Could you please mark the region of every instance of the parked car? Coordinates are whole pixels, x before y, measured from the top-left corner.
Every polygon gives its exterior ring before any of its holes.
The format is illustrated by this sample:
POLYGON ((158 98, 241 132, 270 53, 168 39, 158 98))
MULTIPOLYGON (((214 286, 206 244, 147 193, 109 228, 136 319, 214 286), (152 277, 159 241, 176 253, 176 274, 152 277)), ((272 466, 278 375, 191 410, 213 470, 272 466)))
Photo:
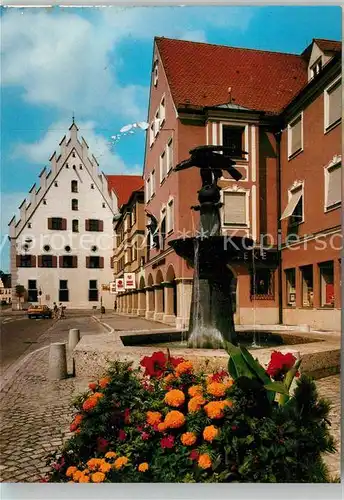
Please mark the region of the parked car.
POLYGON ((28 317, 29 319, 34 318, 52 318, 52 310, 46 305, 30 305, 27 311, 28 317))

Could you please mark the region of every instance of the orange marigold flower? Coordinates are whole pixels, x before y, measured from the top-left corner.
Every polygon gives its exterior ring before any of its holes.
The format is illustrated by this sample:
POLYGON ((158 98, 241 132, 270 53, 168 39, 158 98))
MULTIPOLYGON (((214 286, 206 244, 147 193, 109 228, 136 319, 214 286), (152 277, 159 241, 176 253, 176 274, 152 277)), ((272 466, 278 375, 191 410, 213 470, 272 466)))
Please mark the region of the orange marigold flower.
POLYGON ((79 479, 79 483, 89 483, 90 481, 90 480, 89 476, 83 473, 83 474, 80 475, 79 479))
POLYGON ((102 389, 103 388, 107 387, 107 384, 108 386, 111 380, 110 377, 104 377, 99 380, 99 385, 102 389))
POLYGON ((117 469, 119 469, 121 468, 128 463, 128 458, 126 457, 120 457, 116 459, 114 463, 114 467, 117 469))
POLYGON ((222 418, 224 414, 223 411, 224 407, 223 403, 218 401, 213 401, 215 402, 209 402, 204 408, 205 411, 208 417, 213 419, 217 419, 222 418))
POLYGON ((96 389, 98 384, 95 382, 93 382, 88 385, 89 389, 93 390, 94 392, 96 389))
POLYGON ((149 468, 149 466, 147 462, 146 462, 139 464, 138 469, 141 472, 146 472, 149 468))
POLYGON ((103 482, 105 478, 105 474, 101 472, 96 472, 92 474, 91 479, 92 477, 92 482, 97 483, 103 482))
POLYGON ((191 446, 195 443, 197 438, 195 434, 192 432, 187 432, 183 434, 182 433, 181 440, 182 444, 186 446, 191 446))
POLYGON ((105 462, 100 465, 99 470, 104 473, 106 473, 110 471, 111 469, 111 464, 110 464, 106 462, 105 462))
POLYGON ((153 426, 158 424, 161 422, 162 418, 162 417, 161 413, 157 412, 148 411, 146 414, 146 420, 148 424, 153 426))
POLYGON ((174 374, 171 374, 167 375, 164 379, 164 383, 167 384, 171 383, 175 378, 174 374))
POLYGON ((94 471, 98 469, 102 463, 103 461, 100 459, 96 458, 92 458, 87 462, 87 466, 88 466, 90 470, 94 471))
POLYGON ((207 392, 212 395, 216 397, 222 397, 224 396, 226 391, 226 387, 223 383, 217 382, 211 382, 207 387, 207 392))
POLYGON ((205 404, 206 402, 204 398, 200 395, 199 395, 190 399, 189 403, 188 404, 188 411, 191 413, 195 412, 200 410, 201 406, 205 404))
POLYGON ((185 416, 180 412, 176 410, 172 411, 168 412, 165 418, 165 422, 166 428, 178 428, 185 424, 185 416))
POLYGON ((203 389, 201 385, 194 385, 189 388, 188 393, 190 397, 201 396, 202 396, 203 392, 203 389))
POLYGON ((79 470, 76 470, 73 474, 73 479, 76 483, 77 482, 82 474, 83 473, 79 470))
POLYGON ((70 477, 78 470, 77 467, 73 466, 72 466, 68 467, 68 468, 66 472, 66 476, 69 477, 70 477))
POLYGON ((211 442, 218 436, 219 432, 219 431, 215 426, 211 425, 204 428, 203 435, 204 440, 211 442))
POLYGON ((199 457, 198 461, 198 465, 203 469, 207 469, 211 467, 212 465, 212 464, 211 460, 208 454, 201 454, 199 457))
POLYGON ((180 374, 191 373, 193 370, 193 366, 191 362, 189 361, 185 361, 178 364, 175 370, 177 376, 182 375, 180 374))
POLYGON ((94 408, 97 404, 98 400, 103 397, 103 394, 99 393, 95 393, 87 399, 86 400, 83 404, 83 408, 86 412, 87 411, 94 408))
POLYGON ((164 432, 167 428, 165 422, 160 422, 157 427, 159 432, 164 432))
POLYGON ((77 414, 74 419, 74 425, 75 423, 78 427, 80 425, 83 419, 83 415, 81 414, 77 414))
POLYGON ((227 389, 231 387, 232 387, 232 386, 234 383, 233 379, 230 379, 226 381, 225 380, 224 385, 225 385, 227 389))
POLYGON ((115 452, 111 451, 110 451, 105 454, 105 458, 112 459, 110 458, 114 458, 118 455, 115 452))
POLYGON ((178 407, 182 405, 185 401, 185 397, 184 393, 180 390, 176 389, 173 389, 166 393, 164 400, 169 406, 178 407))

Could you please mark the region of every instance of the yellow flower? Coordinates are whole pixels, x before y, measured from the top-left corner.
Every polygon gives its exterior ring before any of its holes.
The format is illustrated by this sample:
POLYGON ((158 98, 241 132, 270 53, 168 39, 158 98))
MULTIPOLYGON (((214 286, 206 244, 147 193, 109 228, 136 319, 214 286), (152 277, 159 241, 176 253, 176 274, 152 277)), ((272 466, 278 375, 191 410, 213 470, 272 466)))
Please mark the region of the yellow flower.
POLYGON ((79 483, 89 483, 90 481, 90 480, 89 476, 85 474, 81 474, 79 478, 79 483))
POLYGON ((193 371, 193 366, 191 362, 189 361, 185 361, 178 364, 175 370, 177 376, 180 376, 181 374, 190 373, 193 371))
POLYGON ((204 398, 200 395, 199 395, 190 399, 189 403, 188 404, 188 411, 191 413, 198 411, 201 407, 206 402, 204 398))
POLYGON ((88 466, 91 471, 93 471, 97 470, 102 463, 102 460, 97 458, 91 458, 87 463, 88 466))
POLYGON ((198 385, 193 385, 195 386, 191 386, 188 391, 189 396, 193 398, 193 397, 198 396, 202 396, 203 392, 203 390, 202 386, 198 385))
POLYGON ((149 467, 148 463, 144 462, 145 463, 141 463, 138 467, 138 470, 141 472, 146 472, 149 468, 149 467))
POLYGON ((112 459, 110 458, 114 458, 118 455, 114 452, 110 451, 105 454, 105 458, 112 459))
POLYGON ((206 427, 205 428, 203 432, 203 437, 206 441, 211 442, 218 436, 219 432, 217 428, 215 426, 211 425, 206 427))
POLYGON ((187 432, 183 434, 182 433, 181 440, 182 444, 186 446, 191 446, 195 443, 197 438, 195 434, 192 432, 187 432))
POLYGON ((208 454, 201 454, 199 457, 198 461, 198 465, 203 469, 211 468, 212 464, 211 460, 208 454))
POLYGON ((160 432, 164 432, 167 428, 165 422, 160 422, 162 423, 159 423, 157 427, 158 427, 158 431, 160 432))
POLYGON ((171 410, 173 411, 168 412, 165 418, 165 422, 166 428, 178 428, 185 424, 185 416, 180 412, 176 410, 171 410))
POLYGON ((207 392, 212 395, 216 397, 222 397, 224 396, 226 391, 226 387, 223 383, 217 382, 211 382, 207 387, 207 392))
POLYGON ((66 472, 66 476, 69 477, 73 476, 74 473, 78 470, 77 467, 73 466, 72 466, 68 467, 68 468, 66 472))
POLYGON ((73 479, 76 483, 77 482, 82 474, 83 473, 79 470, 78 470, 74 472, 73 475, 73 479))
POLYGON ((184 402, 185 400, 185 396, 184 394, 181 390, 175 389, 172 390, 166 393, 164 400, 169 406, 177 407, 181 406, 184 402))
POLYGON ((96 472, 92 474, 91 479, 92 477, 92 482, 97 483, 103 482, 105 478, 105 474, 101 472, 96 472))
POLYGON ((126 457, 120 457, 116 459, 114 463, 114 467, 117 469, 119 469, 121 468, 128 463, 128 458, 126 457))
POLYGON ((153 426, 158 424, 161 422, 162 418, 162 417, 161 413, 157 412, 148 411, 146 414, 146 420, 148 424, 153 426))
POLYGON ((226 381, 225 380, 224 384, 226 387, 226 389, 230 388, 230 386, 231 388, 234 382, 233 379, 230 379, 226 381))
POLYGON ((209 402, 204 408, 205 411, 208 417, 213 419, 217 419, 222 418, 224 414, 223 411, 224 407, 223 403, 218 401, 213 401, 215 402, 209 402))
POLYGON ((105 462, 100 465, 99 470, 104 473, 106 473, 110 471, 111 469, 111 464, 110 464, 106 462, 105 462))

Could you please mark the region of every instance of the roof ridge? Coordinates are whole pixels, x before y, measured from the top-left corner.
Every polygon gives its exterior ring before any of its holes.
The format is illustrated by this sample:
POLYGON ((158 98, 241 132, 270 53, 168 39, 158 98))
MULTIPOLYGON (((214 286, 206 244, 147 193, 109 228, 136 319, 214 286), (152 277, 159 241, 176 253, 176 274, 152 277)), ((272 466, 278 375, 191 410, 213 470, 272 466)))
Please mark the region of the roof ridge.
MULTIPOLYGON (((188 44, 205 45, 210 46, 227 48, 231 49, 258 52, 267 54, 268 53, 281 55, 301 57, 301 54, 285 52, 275 51, 269 50, 257 49, 245 47, 238 47, 230 45, 218 44, 206 42, 200 42, 188 40, 179 39, 166 37, 157 37, 156 35, 155 40, 164 40, 175 41, 184 43, 188 44)), ((330 41, 332 40, 327 40, 330 41)))
POLYGON ((315 41, 318 40, 328 42, 334 42, 342 44, 342 42, 343 41, 334 39, 320 38, 316 38, 312 39, 315 41))

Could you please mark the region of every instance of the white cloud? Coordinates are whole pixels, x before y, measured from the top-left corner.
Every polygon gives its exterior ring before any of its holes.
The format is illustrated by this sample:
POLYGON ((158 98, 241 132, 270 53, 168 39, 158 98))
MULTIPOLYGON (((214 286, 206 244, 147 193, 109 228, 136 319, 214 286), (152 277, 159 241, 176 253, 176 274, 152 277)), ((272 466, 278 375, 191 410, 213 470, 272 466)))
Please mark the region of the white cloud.
MULTIPOLYGON (((90 153, 94 155, 100 165, 100 169, 106 173, 114 173, 131 174, 142 173, 142 169, 137 165, 131 167, 127 166, 121 157, 111 149, 111 145, 105 137, 96 133, 95 128, 96 124, 92 121, 77 122, 79 141, 83 135, 89 147, 90 153)), ((17 144, 13 152, 13 158, 24 158, 28 163, 43 164, 47 164, 48 160, 65 134, 71 124, 64 121, 60 121, 51 125, 45 135, 37 141, 32 143, 23 143, 17 144)))
POLYGON ((182 40, 192 41, 197 42, 206 42, 206 33, 202 30, 191 30, 190 31, 186 31, 186 32, 181 34, 179 38, 182 40))

